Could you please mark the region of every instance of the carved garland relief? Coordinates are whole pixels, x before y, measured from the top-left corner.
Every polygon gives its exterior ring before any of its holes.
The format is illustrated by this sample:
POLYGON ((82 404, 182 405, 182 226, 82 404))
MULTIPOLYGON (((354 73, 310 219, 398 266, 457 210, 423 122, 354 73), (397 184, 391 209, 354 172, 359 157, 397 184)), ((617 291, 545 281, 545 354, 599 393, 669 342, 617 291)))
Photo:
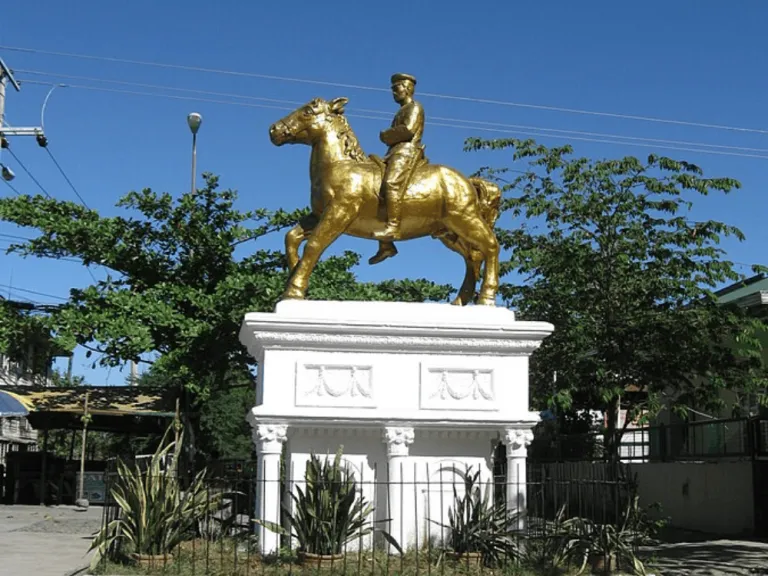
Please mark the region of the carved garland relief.
POLYGON ((497 410, 492 369, 461 369, 426 366, 422 365, 422 370, 420 386, 420 409, 447 410, 474 410, 493 411, 497 410))
POLYGON ((372 366, 316 364, 298 364, 296 387, 296 406, 327 407, 356 407, 371 408, 375 407, 372 374, 372 366))

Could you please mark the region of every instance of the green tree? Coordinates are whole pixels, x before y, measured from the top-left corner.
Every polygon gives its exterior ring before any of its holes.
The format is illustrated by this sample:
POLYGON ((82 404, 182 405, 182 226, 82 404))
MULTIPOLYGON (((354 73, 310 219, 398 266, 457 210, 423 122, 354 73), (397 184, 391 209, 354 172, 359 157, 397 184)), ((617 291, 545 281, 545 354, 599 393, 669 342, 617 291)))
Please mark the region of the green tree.
POLYGON ((601 409, 607 414, 606 448, 615 456, 622 430, 618 429, 619 409, 629 409, 627 422, 642 415, 653 415, 666 406, 683 413, 690 407, 711 408, 723 406, 723 389, 757 392, 765 402, 766 380, 759 340, 764 324, 735 306, 718 305, 713 290, 724 283, 741 279, 718 245, 727 236, 744 239, 739 229, 714 220, 694 221, 688 216, 694 197, 715 193, 729 193, 741 186, 731 178, 704 178, 701 168, 689 163, 651 155, 645 163, 632 156, 609 161, 574 157, 570 146, 549 149, 531 141, 470 139, 466 148, 473 150, 512 150, 513 159, 529 161, 529 168, 508 181, 502 179, 513 173, 507 168, 482 170, 483 175, 503 180, 505 192, 503 210, 523 220, 517 229, 497 230, 503 247, 513 250, 503 272, 518 272, 520 283, 507 283, 500 290, 507 304, 518 308, 521 318, 549 321, 557 328, 534 355, 532 365, 533 398, 560 409, 601 409))
MULTIPOLYGON (((225 376, 224 385, 212 388, 204 402, 200 402, 193 406, 194 420, 197 424, 198 432, 196 447, 202 457, 210 459, 249 459, 253 453, 250 427, 243 416, 255 405, 255 379, 250 372, 228 372, 225 376)), ((161 435, 127 438, 122 438, 116 450, 122 453, 151 453, 161 441, 161 435)), ((136 385, 155 388, 172 387, 179 388, 179 383, 172 375, 152 367, 137 378, 136 385)))
MULTIPOLYGON (((166 383, 185 392, 183 411, 189 415, 197 402, 207 400, 213 391, 226 389, 233 380, 241 384, 243 375, 249 373, 253 360, 238 340, 239 327, 246 311, 272 311, 283 290, 287 275, 284 253, 263 247, 269 235, 295 223, 306 211, 242 211, 235 206, 237 195, 234 190, 220 190, 216 176, 205 174, 203 188, 177 197, 147 189, 126 194, 116 205, 130 212, 125 216, 104 217, 77 204, 36 196, 0 198, 0 219, 39 231, 35 240, 12 246, 10 250, 29 256, 53 258, 76 257, 88 265, 99 265, 110 271, 107 279, 83 289, 71 289, 69 302, 41 314, 40 320, 68 350, 80 345, 97 354, 94 362, 114 367, 128 360, 152 364, 152 371, 166 383), (249 255, 238 258, 236 251, 243 243, 252 248, 249 255)), ((387 281, 379 284, 358 282, 351 269, 360 261, 357 254, 349 253, 322 261, 311 279, 310 299, 423 301, 447 299, 453 289, 423 280, 387 281)), ((186 430, 199 432, 199 421, 186 430)))
POLYGON ((54 356, 61 355, 63 351, 57 345, 46 325, 44 307, 43 310, 31 303, 4 299, 0 296, 0 353, 23 368, 27 378, 31 380, 37 377, 45 377, 51 365, 54 356))

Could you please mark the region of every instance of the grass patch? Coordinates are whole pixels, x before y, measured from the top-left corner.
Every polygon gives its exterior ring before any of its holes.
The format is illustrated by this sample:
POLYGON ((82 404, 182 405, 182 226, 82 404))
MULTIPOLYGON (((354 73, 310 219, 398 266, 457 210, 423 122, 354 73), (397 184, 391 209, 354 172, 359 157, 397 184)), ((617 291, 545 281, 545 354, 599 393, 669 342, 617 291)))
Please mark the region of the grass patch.
POLYGON ((286 551, 275 556, 263 558, 254 552, 239 549, 232 543, 208 543, 197 541, 193 544, 188 542, 173 555, 149 568, 140 567, 130 563, 102 562, 94 574, 114 576, 202 576, 395 576, 567 576, 569 571, 525 566, 511 562, 506 566, 491 568, 471 564, 465 561, 448 558, 436 550, 410 551, 402 556, 391 556, 383 552, 350 552, 340 561, 329 567, 319 567, 310 563, 300 563, 295 555, 286 551))

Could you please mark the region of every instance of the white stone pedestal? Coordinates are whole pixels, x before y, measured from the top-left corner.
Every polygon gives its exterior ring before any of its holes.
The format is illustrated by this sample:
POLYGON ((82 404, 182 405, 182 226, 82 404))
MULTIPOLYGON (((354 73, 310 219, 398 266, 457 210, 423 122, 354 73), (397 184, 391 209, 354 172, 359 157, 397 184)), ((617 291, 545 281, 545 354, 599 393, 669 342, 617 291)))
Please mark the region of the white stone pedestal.
MULTIPOLYGON (((375 519, 404 546, 421 545, 426 537, 445 533, 435 522, 447 522, 446 512, 452 501, 457 469, 480 469, 483 481, 492 482, 492 448, 500 441, 506 442, 511 481, 506 485, 509 508, 525 505, 525 453, 539 415, 528 411, 528 357, 553 330, 551 323, 515 321, 513 312, 504 308, 423 303, 282 301, 273 313, 246 314, 239 338, 258 362, 257 404, 249 413, 260 466, 278 467, 276 455, 286 441, 288 477, 293 484, 303 484, 306 461, 311 453, 332 455, 343 445, 345 461, 354 472, 364 497, 376 506, 375 519)), ((269 479, 258 493, 257 516, 273 522, 279 521, 279 503, 278 470, 259 470, 259 479, 269 479)), ((279 541, 262 533, 262 547, 265 554, 275 550, 279 541)))

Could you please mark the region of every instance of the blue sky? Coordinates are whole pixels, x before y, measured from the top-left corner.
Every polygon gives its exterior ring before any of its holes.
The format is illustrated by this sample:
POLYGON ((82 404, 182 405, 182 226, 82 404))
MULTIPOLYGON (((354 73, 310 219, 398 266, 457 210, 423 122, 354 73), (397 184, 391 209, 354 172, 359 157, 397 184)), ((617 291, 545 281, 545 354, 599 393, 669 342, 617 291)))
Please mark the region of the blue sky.
MULTIPOLYGON (((397 108, 387 90, 392 72, 409 72, 418 78, 417 92, 423 92, 768 130, 765 110, 768 4, 758 0, 731 3, 700 0, 487 2, 413 0, 409 3, 317 2, 250 2, 185 0, 106 2, 100 1, 4 0, 0 28, 0 45, 272 75, 381 88, 385 91, 344 88, 13 51, 0 48, 0 55, 25 79, 155 93, 160 91, 105 80, 304 102, 316 96, 350 98, 349 114, 363 108, 393 114, 397 108), (52 77, 54 73, 103 81, 52 77)), ((115 201, 127 191, 147 187, 179 194, 189 188, 190 136, 184 118, 193 110, 204 116, 198 144, 198 169, 220 174, 223 186, 239 189, 242 207, 295 208, 308 204, 307 147, 274 148, 269 142, 266 128, 288 111, 275 109, 70 88, 54 90, 44 120, 50 148, 89 205, 107 215, 116 214, 115 201)), ((766 157, 760 158, 655 149, 703 166, 707 175, 737 177, 744 187, 733 196, 701 199, 694 217, 720 219, 743 229, 747 242, 726 244, 733 261, 768 264, 764 175, 768 168, 768 135, 448 99, 423 96, 427 116, 483 122, 765 149, 761 151, 718 150, 766 157)), ((33 260, 0 254, 0 292, 43 302, 57 302, 21 289, 65 297, 71 287, 89 284, 92 277, 78 263, 33 260)), ((375 267, 360 266, 358 274, 364 280, 421 276, 458 285, 462 275, 462 262, 435 240, 401 244, 399 256, 375 267)), ((527 136, 519 132, 485 132, 477 127, 436 126, 428 124, 424 139, 430 159, 471 172, 482 164, 509 165, 505 155, 483 156, 461 152, 465 137, 527 136)), ((11 145, 19 158, 54 197, 76 199, 49 158, 31 138, 14 138, 11 145)), ((26 83, 19 94, 9 88, 6 104, 7 121, 14 126, 36 125, 48 87, 26 83)), ((646 156, 654 148, 541 136, 537 138, 549 146, 571 141, 579 154, 593 157, 646 156)), ((352 125, 368 153, 383 153, 377 134, 390 120, 382 114, 381 120, 351 118, 352 125)), ((92 384, 122 384, 127 372, 90 368, 90 361, 78 352, 74 369, 92 384)), ((36 186, 8 154, 1 157, 18 174, 14 184, 22 192, 36 193, 36 186)), ((367 257, 375 251, 374 243, 344 238, 331 252, 353 249, 367 257)), ((170 95, 254 104, 259 101, 178 91, 170 95)), ((32 234, 0 222, 0 234, 32 234)), ((7 247, 8 239, 0 236, 0 247, 7 247)))

